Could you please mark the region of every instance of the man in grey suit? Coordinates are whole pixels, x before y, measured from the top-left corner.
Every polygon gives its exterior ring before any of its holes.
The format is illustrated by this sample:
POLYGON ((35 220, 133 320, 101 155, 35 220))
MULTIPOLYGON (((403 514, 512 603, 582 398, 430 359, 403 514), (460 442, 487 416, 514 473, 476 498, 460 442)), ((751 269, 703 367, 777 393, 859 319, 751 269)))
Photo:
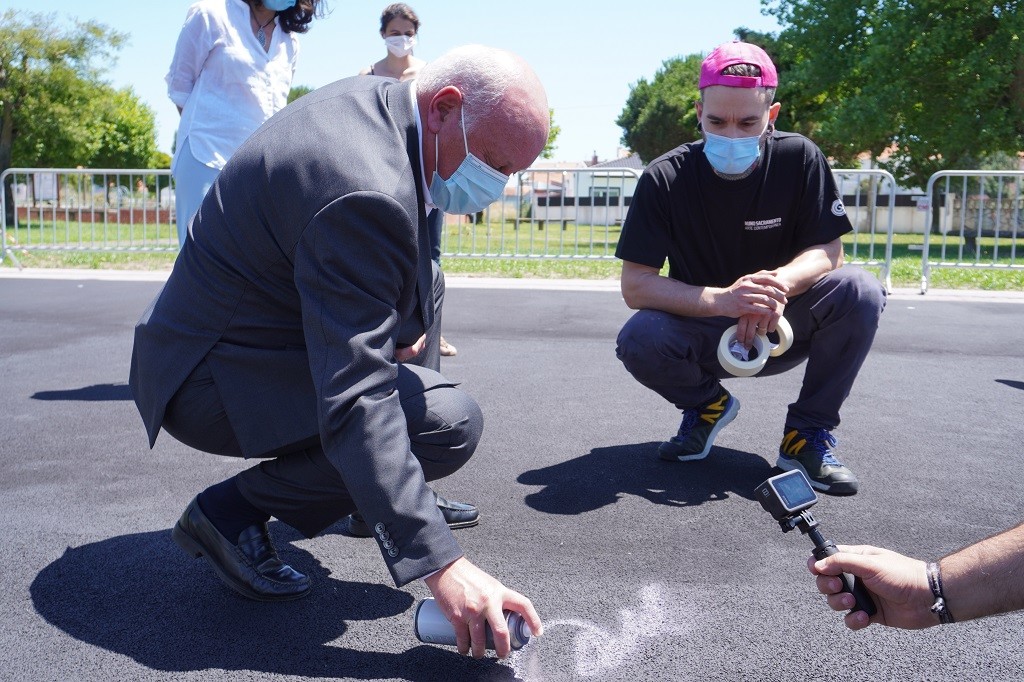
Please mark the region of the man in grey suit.
POLYGON ((522 612, 535 634, 543 627, 530 601, 467 561, 450 529, 475 509, 445 505, 425 483, 453 473, 471 457, 482 431, 482 416, 475 402, 436 371, 439 327, 433 311, 444 286, 430 258, 426 212, 435 206, 452 214, 479 211, 500 195, 508 176, 530 165, 547 142, 549 114, 543 88, 529 65, 513 54, 476 45, 457 49, 425 66, 416 82, 361 77, 339 81, 305 96, 269 120, 233 156, 202 203, 169 280, 137 325, 129 383, 153 444, 161 427, 184 444, 209 453, 262 459, 260 463, 203 491, 189 504, 171 535, 188 554, 205 557, 222 580, 241 594, 259 600, 293 599, 309 593, 309 579, 280 560, 266 530, 271 516, 312 537, 357 509, 371 529, 396 586, 423 578, 456 631, 460 652, 483 656, 486 622, 494 632, 498 656, 508 655, 510 642, 502 610, 522 612))

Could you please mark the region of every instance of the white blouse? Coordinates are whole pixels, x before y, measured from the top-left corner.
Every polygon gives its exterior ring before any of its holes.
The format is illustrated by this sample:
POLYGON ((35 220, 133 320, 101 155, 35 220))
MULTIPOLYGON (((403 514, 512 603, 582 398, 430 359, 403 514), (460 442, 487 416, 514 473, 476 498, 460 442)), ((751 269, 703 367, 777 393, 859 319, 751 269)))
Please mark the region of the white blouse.
POLYGON ((277 18, 264 30, 271 35, 269 50, 265 51, 251 30, 249 5, 242 0, 201 0, 189 7, 184 25, 179 35, 174 55, 166 80, 170 99, 182 109, 172 170, 176 167, 178 152, 186 139, 196 160, 210 167, 221 169, 240 144, 266 120, 286 105, 299 50, 298 34, 280 30, 277 18))

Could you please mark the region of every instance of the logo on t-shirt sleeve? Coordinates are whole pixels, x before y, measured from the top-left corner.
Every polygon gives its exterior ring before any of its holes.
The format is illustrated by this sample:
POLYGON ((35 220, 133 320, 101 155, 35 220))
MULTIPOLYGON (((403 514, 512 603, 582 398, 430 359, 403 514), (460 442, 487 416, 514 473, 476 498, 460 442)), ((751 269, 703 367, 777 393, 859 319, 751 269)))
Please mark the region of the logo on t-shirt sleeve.
POLYGON ((846 215, 845 207, 841 199, 836 199, 831 206, 831 212, 836 216, 840 217, 846 215))

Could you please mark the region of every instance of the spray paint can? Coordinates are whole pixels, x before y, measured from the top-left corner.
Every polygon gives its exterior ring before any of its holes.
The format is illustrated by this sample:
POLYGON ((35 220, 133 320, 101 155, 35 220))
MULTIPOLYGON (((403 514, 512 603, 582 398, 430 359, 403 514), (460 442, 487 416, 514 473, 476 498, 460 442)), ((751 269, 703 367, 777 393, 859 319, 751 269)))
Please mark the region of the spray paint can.
MULTIPOLYGON (((454 628, 444 615, 433 598, 425 598, 417 605, 414 617, 414 629, 416 637, 421 641, 426 643, 456 646, 457 642, 454 628)), ((505 613, 506 622, 509 630, 511 650, 518 650, 527 644, 532 637, 532 633, 524 617, 518 613, 509 611, 505 613)), ((495 649, 491 628, 486 624, 486 647, 491 650, 495 649)))

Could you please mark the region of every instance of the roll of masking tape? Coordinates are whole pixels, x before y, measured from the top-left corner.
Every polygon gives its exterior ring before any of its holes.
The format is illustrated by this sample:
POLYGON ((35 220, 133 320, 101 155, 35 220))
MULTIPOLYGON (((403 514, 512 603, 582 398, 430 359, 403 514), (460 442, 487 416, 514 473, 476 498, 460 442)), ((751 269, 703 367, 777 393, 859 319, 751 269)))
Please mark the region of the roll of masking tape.
POLYGON ((780 317, 778 321, 776 331, 780 340, 778 344, 773 344, 770 353, 770 357, 777 357, 789 350, 793 342, 793 332, 791 326, 784 317, 780 317))
POLYGON ((769 358, 770 343, 765 335, 755 335, 752 347, 755 355, 752 359, 744 360, 735 356, 730 347, 736 340, 738 325, 733 325, 724 332, 719 343, 717 353, 719 361, 723 368, 732 375, 740 377, 747 377, 755 375, 763 368, 769 358))
POLYGON ((772 344, 764 334, 755 335, 752 347, 755 356, 747 361, 735 356, 732 352, 730 347, 736 340, 737 325, 733 325, 724 332, 719 343, 717 351, 719 362, 726 371, 735 376, 742 377, 754 376, 762 370, 769 357, 776 357, 784 353, 791 347, 793 340, 792 328, 784 318, 780 318, 777 324, 777 331, 779 338, 779 344, 772 344))

